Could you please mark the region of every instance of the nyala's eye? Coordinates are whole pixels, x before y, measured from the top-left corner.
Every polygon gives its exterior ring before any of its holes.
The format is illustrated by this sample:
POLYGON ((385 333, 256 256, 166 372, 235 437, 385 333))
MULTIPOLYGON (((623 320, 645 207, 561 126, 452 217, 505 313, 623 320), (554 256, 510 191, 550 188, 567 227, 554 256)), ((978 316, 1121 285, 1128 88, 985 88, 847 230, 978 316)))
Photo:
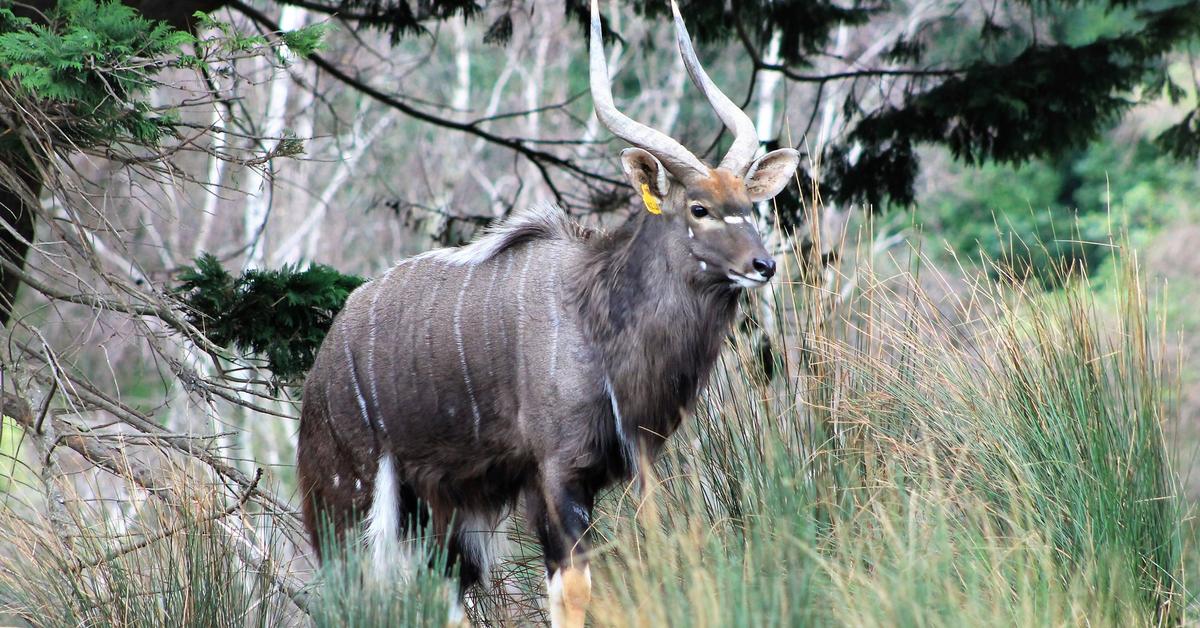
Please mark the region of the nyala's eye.
POLYGON ((695 204, 690 207, 690 211, 692 215, 696 218, 702 218, 708 215, 708 211, 705 207, 695 204))

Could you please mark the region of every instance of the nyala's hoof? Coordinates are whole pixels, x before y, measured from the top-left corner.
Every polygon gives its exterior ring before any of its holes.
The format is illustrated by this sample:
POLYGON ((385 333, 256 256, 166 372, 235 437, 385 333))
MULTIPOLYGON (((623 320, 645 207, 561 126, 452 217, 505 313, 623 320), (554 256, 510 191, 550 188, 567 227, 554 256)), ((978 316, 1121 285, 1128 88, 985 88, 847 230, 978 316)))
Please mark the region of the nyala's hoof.
POLYGON ((590 568, 584 567, 583 569, 569 568, 557 571, 551 579, 549 589, 551 624, 552 628, 584 628, 586 610, 591 598, 591 589, 590 568))

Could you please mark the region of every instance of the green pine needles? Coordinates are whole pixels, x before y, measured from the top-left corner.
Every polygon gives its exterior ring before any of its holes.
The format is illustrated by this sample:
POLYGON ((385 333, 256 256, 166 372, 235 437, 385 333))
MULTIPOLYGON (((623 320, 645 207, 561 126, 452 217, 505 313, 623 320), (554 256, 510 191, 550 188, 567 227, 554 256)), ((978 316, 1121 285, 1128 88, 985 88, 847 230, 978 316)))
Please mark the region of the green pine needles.
POLYGON ((154 86, 153 76, 171 64, 167 59, 181 60, 183 46, 193 42, 194 38, 163 23, 146 19, 136 10, 118 3, 89 0, 66 0, 57 4, 45 25, 14 15, 9 8, 0 8, 0 76, 12 80, 23 93, 47 108, 65 113, 62 127, 73 140, 96 144, 127 140, 153 145, 173 127, 170 115, 155 115, 149 104, 137 99, 154 86))
POLYGON ((189 310, 188 320, 204 332, 215 344, 264 357, 277 382, 284 384, 296 383, 310 367, 318 349, 335 316, 351 292, 365 281, 360 277, 342 274, 328 266, 314 265, 302 270, 298 267, 286 266, 276 270, 250 269, 234 278, 212 254, 205 254, 196 260, 196 265, 178 274, 180 283, 175 290, 189 310))
POLYGON ((148 19, 135 9, 111 0, 61 0, 42 22, 15 15, 10 0, 0 0, 0 79, 11 81, 18 98, 29 101, 28 109, 41 112, 53 123, 46 126, 61 131, 69 143, 96 146, 124 142, 153 147, 173 133, 178 120, 174 106, 154 107, 144 99, 159 83, 155 78, 164 70, 175 68, 205 69, 211 53, 225 58, 274 52, 280 63, 287 63, 282 47, 299 56, 307 56, 319 48, 328 25, 321 23, 278 35, 277 43, 261 35, 248 36, 200 12, 194 15, 198 27, 213 36, 201 39, 161 22, 148 19))

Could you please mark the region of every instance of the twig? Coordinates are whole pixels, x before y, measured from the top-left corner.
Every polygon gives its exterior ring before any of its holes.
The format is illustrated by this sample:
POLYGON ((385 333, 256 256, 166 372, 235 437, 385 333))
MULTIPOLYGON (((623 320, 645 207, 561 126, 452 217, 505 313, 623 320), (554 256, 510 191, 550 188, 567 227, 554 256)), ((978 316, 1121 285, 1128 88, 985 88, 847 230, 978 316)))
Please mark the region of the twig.
POLYGON ((57 378, 51 383, 51 389, 43 401, 34 429, 35 433, 41 434, 44 421, 49 410, 49 407, 58 387, 57 378))
MULTIPOLYGON (((555 166, 584 178, 613 185, 625 185, 620 181, 585 169, 570 161, 550 153, 529 147, 524 139, 499 136, 480 127, 473 122, 459 122, 439 117, 413 107, 393 96, 384 93, 347 73, 316 53, 307 56, 314 64, 340 81, 374 99, 419 120, 446 128, 472 134, 484 140, 512 150, 525 157, 533 163, 560 204, 565 204, 565 198, 550 176, 545 165, 555 166)), ((234 0, 228 4, 254 21, 275 32, 281 31, 279 25, 261 12, 239 0, 234 0)))
POLYGON ((123 545, 105 555, 86 562, 80 561, 74 567, 77 572, 94 567, 99 567, 104 563, 111 562, 121 557, 144 548, 152 543, 160 542, 164 538, 171 537, 201 522, 214 521, 233 514, 250 500, 251 490, 263 477, 263 470, 260 466, 254 476, 254 483, 251 488, 243 491, 238 500, 219 512, 197 520, 189 520, 175 527, 159 531, 151 536, 140 539, 136 542, 123 545))
POLYGON ((911 77, 950 77, 965 74, 968 70, 961 68, 934 68, 912 69, 899 68, 891 69, 872 68, 822 74, 801 74, 782 64, 765 62, 752 42, 750 37, 740 19, 735 19, 734 24, 737 35, 756 70, 763 70, 779 72, 790 80, 800 82, 815 83, 822 85, 829 82, 841 80, 888 76, 911 77))
MULTIPOLYGON (((60 441, 81 455, 93 465, 132 482, 153 496, 180 510, 187 508, 175 497, 176 489, 160 480, 161 474, 131 460, 120 451, 104 444, 98 440, 84 437, 84 431, 64 419, 51 415, 50 426, 59 435, 60 441)), ((309 595, 304 584, 287 574, 267 569, 260 571, 303 612, 309 613, 309 595)), ((33 416, 27 401, 6 394, 2 405, 7 415, 9 407, 17 413, 12 417, 27 428, 32 428, 33 416)), ((267 560, 259 560, 245 546, 245 539, 235 539, 235 548, 241 559, 249 564, 257 563, 261 567, 267 560)), ((246 492, 244 499, 260 490, 257 477, 246 492)))
POLYGON ((151 544, 183 531, 197 524, 216 520, 231 515, 243 506, 251 496, 253 488, 257 486, 263 475, 263 471, 261 467, 257 469, 252 486, 243 491, 238 500, 219 512, 197 520, 189 520, 174 527, 143 538, 135 542, 127 544, 108 553, 103 556, 87 561, 78 561, 74 567, 76 572, 110 562, 122 556, 144 548, 151 544))
MULTIPOLYGON (((296 533, 298 538, 304 537, 298 516, 284 501, 262 486, 254 486, 250 478, 237 469, 221 461, 204 447, 197 446, 189 439, 165 438, 178 436, 161 427, 149 417, 136 410, 110 398, 87 381, 65 372, 60 373, 74 389, 74 395, 88 403, 102 409, 126 424, 151 436, 163 436, 162 442, 170 448, 208 466, 221 477, 243 487, 286 528, 296 533)), ((26 350, 26 355, 33 357, 38 356, 21 345, 16 345, 26 350)), ((26 409, 29 416, 32 421, 32 412, 26 409)), ((4 412, 8 413, 7 398, 4 412)), ((85 438, 77 433, 76 438, 85 438)))

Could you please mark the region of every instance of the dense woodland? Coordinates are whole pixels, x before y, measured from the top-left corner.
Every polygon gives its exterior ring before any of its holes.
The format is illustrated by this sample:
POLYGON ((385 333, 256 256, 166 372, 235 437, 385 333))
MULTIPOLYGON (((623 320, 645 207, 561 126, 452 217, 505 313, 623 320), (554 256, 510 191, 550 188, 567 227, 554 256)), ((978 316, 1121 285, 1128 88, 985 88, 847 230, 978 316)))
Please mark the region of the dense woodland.
MULTIPOLYGON (((656 467, 657 482, 644 492, 613 490, 598 507, 594 625, 1158 625, 1194 622, 1200 431, 1200 262, 1200 58, 1200 1, 949 2, 941 0, 680 0, 712 78, 753 117, 765 150, 788 145, 802 152, 801 173, 758 217, 782 271, 771 287, 749 295, 699 409, 656 467)), ((489 223, 535 203, 556 203, 582 224, 607 229, 639 208, 616 159, 623 146, 596 121, 588 93, 583 0, 0 1, 0 394, 0 625, 445 625, 446 583, 431 574, 363 588, 356 554, 319 568, 296 520, 295 442, 301 383, 327 328, 350 292, 407 255, 468 241, 489 223)), ((669 4, 659 0, 601 1, 614 93, 621 109, 712 161, 732 141, 685 75, 669 31, 669 4)), ((512 527, 513 554, 469 612, 480 626, 544 621, 542 575, 520 520, 512 527)))

